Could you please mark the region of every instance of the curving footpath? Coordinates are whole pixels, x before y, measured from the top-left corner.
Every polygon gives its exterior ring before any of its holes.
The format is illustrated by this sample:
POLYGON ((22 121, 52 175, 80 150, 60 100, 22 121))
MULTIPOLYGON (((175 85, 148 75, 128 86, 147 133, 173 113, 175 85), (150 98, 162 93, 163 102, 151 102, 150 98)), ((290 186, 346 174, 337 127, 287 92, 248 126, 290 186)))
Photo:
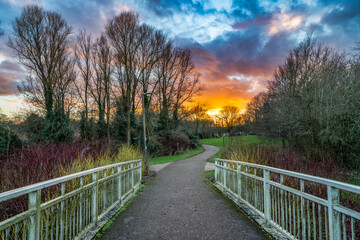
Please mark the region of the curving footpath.
POLYGON ((207 160, 219 150, 215 146, 204 145, 204 152, 198 155, 183 160, 177 161, 167 166, 157 174, 157 178, 138 195, 128 207, 114 222, 104 235, 102 239, 205 239, 267 239, 266 235, 252 222, 232 204, 228 201, 204 181, 204 167, 207 160))

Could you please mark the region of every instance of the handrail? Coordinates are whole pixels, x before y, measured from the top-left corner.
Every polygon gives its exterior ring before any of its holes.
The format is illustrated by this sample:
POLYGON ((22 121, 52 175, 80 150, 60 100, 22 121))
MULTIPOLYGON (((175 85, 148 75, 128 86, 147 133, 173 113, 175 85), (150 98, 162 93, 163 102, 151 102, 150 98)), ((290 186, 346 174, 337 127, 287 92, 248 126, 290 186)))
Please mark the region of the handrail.
POLYGON ((142 176, 142 159, 117 163, 88 170, 64 176, 5 192, 0 193, 0 204, 7 204, 3 201, 17 201, 17 197, 27 195, 28 207, 24 209, 19 213, 0 222, 0 239, 78 239, 82 238, 87 234, 93 236, 106 221, 107 217, 113 216, 132 195, 141 184, 142 176), (44 196, 42 190, 57 185, 59 186, 51 196, 47 195, 49 192, 44 191, 44 196))
POLYGON ((360 186, 315 176, 257 164, 216 158, 215 161, 215 180, 216 186, 220 186, 220 189, 246 205, 267 222, 290 239, 328 239, 332 240, 345 239, 357 239, 360 235, 360 221, 359 202, 357 205, 349 204, 349 197, 353 200, 360 199, 360 186), (321 189, 323 192, 320 197, 313 194, 321 189), (342 206, 341 197, 348 197, 342 206), (326 194, 324 197, 324 189, 326 194))
POLYGON ((0 194, 0 202, 8 200, 12 198, 15 198, 20 196, 34 191, 39 190, 64 182, 83 176, 85 176, 95 172, 97 172, 111 168, 124 165, 127 164, 136 162, 141 161, 141 159, 139 160, 135 160, 124 162, 109 165, 96 168, 64 176, 49 180, 33 184, 19 188, 8 191, 1 193, 0 194))
POLYGON ((283 174, 301 179, 310 181, 315 182, 321 184, 327 185, 338 188, 342 188, 344 190, 358 194, 360 194, 360 186, 355 185, 342 182, 325 178, 302 173, 294 172, 287 170, 272 167, 251 163, 246 163, 248 162, 230 160, 222 159, 218 159, 218 158, 215 160, 220 160, 224 162, 226 162, 238 164, 238 163, 245 166, 249 166, 259 168, 264 170, 268 170, 275 173, 283 174))

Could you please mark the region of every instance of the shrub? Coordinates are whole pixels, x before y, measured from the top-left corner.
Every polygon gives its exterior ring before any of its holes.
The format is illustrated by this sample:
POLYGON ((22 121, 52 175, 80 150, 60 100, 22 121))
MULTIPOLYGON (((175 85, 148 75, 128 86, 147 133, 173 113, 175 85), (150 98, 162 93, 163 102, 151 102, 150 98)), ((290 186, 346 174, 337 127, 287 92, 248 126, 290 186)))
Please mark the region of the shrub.
POLYGON ((164 140, 164 138, 163 138, 158 135, 153 135, 148 138, 148 153, 152 156, 156 156, 158 155, 160 150, 162 146, 162 144, 161 144, 164 140))
POLYGON ((62 117, 54 116, 53 119, 48 119, 45 121, 45 125, 43 130, 42 133, 43 139, 48 142, 70 142, 73 140, 74 132, 74 128, 73 130, 69 123, 69 119, 65 117, 62 117))
POLYGON ((28 141, 32 143, 37 143, 41 141, 42 139, 42 133, 44 129, 44 123, 45 119, 34 113, 32 113, 25 119, 24 123, 25 133, 26 131, 28 141))
POLYGON ((201 144, 200 140, 198 136, 192 133, 186 132, 188 133, 184 133, 188 136, 189 140, 189 148, 191 149, 195 149, 201 146, 201 144))
POLYGON ((9 128, 4 126, 0 126, 0 156, 6 156, 4 155, 12 151, 17 148, 21 147, 22 143, 19 137, 9 128))
POLYGON ((189 140, 188 136, 182 133, 173 133, 170 137, 169 139, 165 139, 162 143, 157 155, 160 156, 172 155, 176 154, 180 154, 188 150, 189 150, 189 140))

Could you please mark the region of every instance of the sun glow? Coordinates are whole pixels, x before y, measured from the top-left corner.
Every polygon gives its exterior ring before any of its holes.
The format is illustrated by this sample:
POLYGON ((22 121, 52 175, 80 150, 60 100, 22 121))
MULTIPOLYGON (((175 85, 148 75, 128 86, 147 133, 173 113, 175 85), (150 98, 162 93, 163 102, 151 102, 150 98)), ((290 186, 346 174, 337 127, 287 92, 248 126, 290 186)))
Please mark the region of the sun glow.
POLYGON ((213 116, 217 115, 220 111, 222 109, 219 108, 217 109, 212 109, 208 111, 207 112, 208 115, 213 116))

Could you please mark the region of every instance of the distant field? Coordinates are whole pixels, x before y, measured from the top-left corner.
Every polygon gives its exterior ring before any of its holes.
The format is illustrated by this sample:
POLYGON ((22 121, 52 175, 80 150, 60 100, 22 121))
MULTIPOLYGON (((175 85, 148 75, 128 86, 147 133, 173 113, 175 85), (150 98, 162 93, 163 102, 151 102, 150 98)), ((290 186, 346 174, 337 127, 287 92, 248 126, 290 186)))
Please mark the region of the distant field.
POLYGON ((193 156, 202 152, 203 152, 203 148, 202 146, 190 152, 178 155, 167 156, 151 158, 149 161, 150 164, 159 164, 164 163, 171 162, 187 158, 193 156))
POLYGON ((247 135, 243 136, 239 136, 229 137, 221 138, 214 138, 202 139, 200 143, 205 144, 216 146, 220 148, 219 152, 209 159, 209 162, 215 163, 215 158, 220 158, 224 151, 223 147, 225 146, 232 141, 237 141, 241 140, 243 145, 259 144, 280 145, 281 141, 277 139, 269 139, 261 137, 254 135, 247 135))
MULTIPOLYGON (((264 144, 277 145, 281 144, 280 140, 275 139, 275 140, 261 137, 254 135, 247 135, 243 136, 239 136, 229 137, 225 137, 224 141, 225 145, 229 142, 233 140, 241 140, 243 144, 247 145, 254 144, 264 144)), ((206 139, 202 139, 201 142, 203 144, 213 145, 219 147, 223 147, 223 138, 210 138, 206 139)))

